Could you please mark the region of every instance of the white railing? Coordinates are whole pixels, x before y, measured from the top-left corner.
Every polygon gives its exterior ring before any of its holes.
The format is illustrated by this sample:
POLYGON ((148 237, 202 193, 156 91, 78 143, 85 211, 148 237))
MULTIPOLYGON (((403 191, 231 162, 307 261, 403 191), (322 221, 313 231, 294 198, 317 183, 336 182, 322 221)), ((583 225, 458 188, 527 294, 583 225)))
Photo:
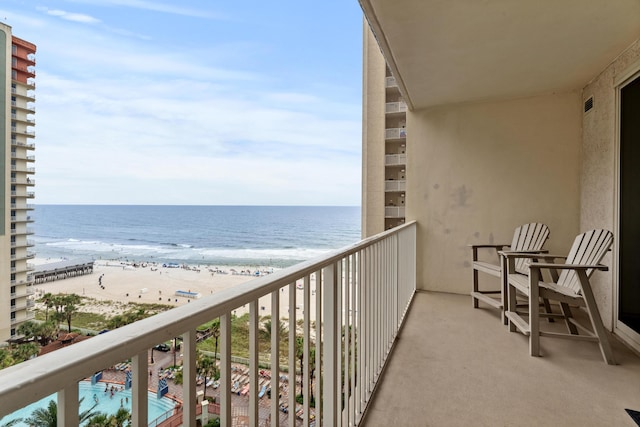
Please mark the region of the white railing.
POLYGON ((406 154, 386 154, 385 157, 385 165, 389 166, 392 165, 405 165, 406 163, 406 154))
MULTIPOLYGON (((132 358, 132 421, 134 426, 147 426, 148 349, 180 335, 183 340, 183 425, 196 426, 196 328, 216 318, 220 318, 220 408, 221 426, 232 426, 231 371, 231 320, 233 311, 249 305, 249 363, 250 387, 248 406, 250 425, 279 425, 280 403, 289 404, 288 426, 297 426, 295 392, 290 392, 285 403, 277 398, 280 381, 280 358, 277 351, 271 351, 272 395, 268 419, 259 419, 258 342, 260 300, 271 301, 271 319, 288 318, 289 345, 287 362, 290 368, 300 365, 296 355, 296 338, 303 338, 303 370, 300 374, 304 390, 312 390, 316 398, 315 425, 359 425, 412 300, 416 286, 416 223, 412 222, 324 256, 190 302, 174 309, 0 371, 0 417, 58 391, 58 425, 78 425, 78 381, 127 359, 132 358), (282 301, 291 313, 281 312, 281 291, 288 287, 288 301, 282 301), (309 359, 315 349, 315 368, 312 372, 313 361, 309 359)), ((304 393, 302 425, 307 426, 311 423, 310 393, 304 393)), ((279 349, 279 322, 272 320, 271 348, 279 349)), ((292 377, 288 382, 292 390, 297 383, 292 377)))
POLYGON ((405 207, 401 206, 385 206, 385 217, 390 218, 400 218, 405 217, 405 207))
POLYGON ((397 83, 395 77, 391 76, 385 78, 385 87, 389 88, 396 87, 397 87, 397 83))
POLYGON ((385 192, 401 191, 405 191, 406 189, 406 181, 404 180, 386 180, 385 183, 385 192))
POLYGON ((389 114, 391 113, 395 113, 406 112, 407 110, 407 106, 406 102, 402 101, 398 101, 400 102, 389 102, 385 104, 385 113, 389 114))
POLYGON ((406 128, 389 128, 385 129, 385 139, 402 139, 406 138, 407 134, 406 133, 406 128))

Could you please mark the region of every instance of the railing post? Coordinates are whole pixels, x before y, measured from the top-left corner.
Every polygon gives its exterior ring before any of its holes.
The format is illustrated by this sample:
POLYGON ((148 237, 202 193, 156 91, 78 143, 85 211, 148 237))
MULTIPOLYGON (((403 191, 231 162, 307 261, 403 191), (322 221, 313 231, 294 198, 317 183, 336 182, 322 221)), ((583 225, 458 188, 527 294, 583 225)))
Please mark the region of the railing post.
POLYGON ((251 426, 257 426, 259 421, 258 412, 258 354, 258 301, 255 300, 250 303, 249 320, 249 368, 250 372, 249 395, 249 420, 251 426))
POLYGON ((72 426, 79 425, 79 399, 78 384, 75 383, 59 391, 57 395, 57 425, 62 426, 72 426))
POLYGON ((221 426, 231 427, 232 423, 231 404, 231 318, 231 314, 227 313, 220 317, 220 340, 221 344, 220 363, 221 367, 220 388, 220 412, 221 426))
POLYGON ((289 427, 295 427, 296 423, 296 398, 297 382, 296 367, 297 363, 296 354, 296 349, 297 345, 296 338, 296 286, 295 282, 288 285, 289 289, 289 347, 288 351, 289 355, 288 388, 289 388, 288 397, 288 423, 289 427))
POLYGON ((279 364, 279 343, 280 339, 279 334, 280 319, 279 308, 279 296, 280 288, 271 293, 272 300, 271 335, 271 408, 270 415, 271 421, 270 426, 279 426, 279 386, 280 382, 279 373, 280 369, 279 364))
POLYGON ((324 286, 323 287, 323 319, 324 323, 323 358, 324 365, 323 374, 323 425, 334 426, 338 425, 338 408, 336 408, 336 397, 339 392, 338 385, 336 381, 338 375, 337 370, 338 363, 337 358, 337 341, 336 332, 337 322, 336 265, 333 264, 323 269, 324 286))
POLYGON ((303 299, 303 338, 304 342, 303 355, 303 365, 304 369, 302 374, 303 378, 302 382, 303 406, 303 426, 309 426, 310 400, 310 350, 311 346, 310 329, 311 308, 310 307, 310 276, 304 276, 303 299))
POLYGON ((323 277, 321 271, 317 271, 315 274, 316 311, 315 309, 316 318, 315 333, 316 340, 315 369, 314 376, 316 420, 316 425, 321 426, 324 422, 322 415, 322 370, 321 358, 323 345, 322 346, 323 316, 322 318, 323 277))
POLYGON ((196 425, 196 377, 197 373, 196 368, 196 330, 191 330, 186 332, 182 335, 183 339, 183 426, 191 427, 196 425))
POLYGON ((148 351, 146 350, 132 357, 132 417, 133 427, 146 427, 148 424, 148 379, 151 375, 147 375, 148 363, 148 351))

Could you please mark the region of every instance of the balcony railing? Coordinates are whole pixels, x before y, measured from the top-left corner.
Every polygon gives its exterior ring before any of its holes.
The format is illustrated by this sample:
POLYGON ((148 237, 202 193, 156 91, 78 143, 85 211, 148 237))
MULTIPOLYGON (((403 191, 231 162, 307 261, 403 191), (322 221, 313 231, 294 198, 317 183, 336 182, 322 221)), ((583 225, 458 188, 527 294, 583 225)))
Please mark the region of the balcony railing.
POLYGON ((385 217, 388 218, 401 218, 405 217, 405 207, 403 206, 385 206, 385 217))
POLYGON ((406 128, 387 128, 389 129, 385 129, 385 138, 386 140, 395 139, 405 139, 407 135, 406 132, 406 128))
POLYGON ((406 112, 407 110, 407 104, 403 101, 399 101, 401 102, 390 102, 385 104, 385 113, 389 114, 394 113, 399 113, 406 112))
POLYGON ((391 76, 385 78, 385 87, 388 88, 392 88, 397 87, 397 83, 395 77, 391 76))
POLYGON ((385 165, 389 166, 398 165, 406 165, 406 154, 388 154, 386 155, 385 156, 385 165))
MULTIPOLYGON (((268 421, 258 419, 258 364, 259 298, 271 300, 273 320, 288 316, 289 336, 288 360, 291 367, 296 361, 296 338, 304 338, 302 382, 305 390, 310 390, 312 349, 315 349, 315 378, 313 387, 316 398, 315 425, 358 425, 369 403, 415 292, 416 278, 416 223, 412 222, 319 258, 233 287, 154 316, 0 371, 0 417, 58 391, 58 425, 78 425, 78 381, 127 359, 132 358, 132 421, 135 426, 147 426, 148 348, 181 335, 183 340, 183 424, 189 426, 196 426, 196 328, 213 319, 220 318, 220 408, 221 426, 231 426, 231 318, 234 310, 249 305, 249 355, 250 389, 248 404, 249 423, 254 426, 268 421), (288 305, 290 313, 280 312, 280 295, 283 288, 289 288, 288 305), (302 297, 296 294, 296 283, 303 283, 302 297), (296 328, 298 316, 302 326, 296 328)), ((271 353, 272 390, 279 390, 280 358, 277 351, 271 353)), ((271 425, 276 425, 280 412, 280 402, 275 392, 270 404, 271 425)), ((280 340, 279 322, 273 321, 271 332, 271 348, 278 349, 280 340)), ((304 392, 304 426, 310 425, 310 395, 304 392)), ((295 392, 290 392, 287 401, 289 408, 296 408, 295 392)), ((289 384, 293 388, 297 381, 290 377, 289 384)))
POLYGON ((385 183, 385 191, 388 192, 405 191, 406 189, 406 181, 404 180, 386 180, 385 183))

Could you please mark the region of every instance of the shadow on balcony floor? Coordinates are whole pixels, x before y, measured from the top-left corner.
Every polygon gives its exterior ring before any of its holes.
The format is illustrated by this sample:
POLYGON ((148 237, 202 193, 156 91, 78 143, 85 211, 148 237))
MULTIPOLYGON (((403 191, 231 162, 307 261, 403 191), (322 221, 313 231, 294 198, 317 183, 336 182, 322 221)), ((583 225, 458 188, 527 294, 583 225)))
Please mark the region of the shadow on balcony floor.
POLYGON ((633 426, 637 425, 624 409, 640 410, 640 358, 614 338, 612 344, 618 366, 605 365, 596 343, 541 337, 542 358, 529 357, 528 338, 519 333, 509 333, 499 320, 497 311, 489 309, 472 309, 469 296, 424 292, 418 292, 366 419, 366 426, 561 426, 633 426))

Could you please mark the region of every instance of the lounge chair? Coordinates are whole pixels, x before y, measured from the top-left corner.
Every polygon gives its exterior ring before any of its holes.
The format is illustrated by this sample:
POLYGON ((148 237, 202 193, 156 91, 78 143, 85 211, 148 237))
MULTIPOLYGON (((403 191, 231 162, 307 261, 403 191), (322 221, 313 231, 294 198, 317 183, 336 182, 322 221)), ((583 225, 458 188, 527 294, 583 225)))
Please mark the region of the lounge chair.
MULTIPOLYGON (((472 249, 473 287, 471 294, 474 308, 478 308, 481 301, 493 307, 501 310, 502 314, 503 324, 507 325, 507 320, 504 315, 507 284, 505 274, 502 274, 505 266, 504 262, 497 258, 497 263, 484 262, 478 259, 478 249, 493 249, 497 254, 507 248, 512 252, 519 252, 538 253, 543 252, 542 248, 549 235, 549 229, 546 225, 538 223, 529 223, 516 228, 511 245, 503 244, 483 244, 469 245, 472 249), (500 278, 501 284, 501 290, 485 290, 481 291, 479 288, 478 273, 480 271, 492 276, 500 278)), ((530 259, 523 258, 516 261, 515 266, 515 271, 524 274, 528 274, 528 266, 530 259)))
MULTIPOLYGON (((509 327, 512 332, 518 330, 529 337, 531 356, 540 356, 539 336, 587 340, 598 342, 603 358, 607 364, 616 364, 597 306, 589 279, 595 270, 605 271, 609 269, 600 263, 613 243, 613 234, 608 230, 595 229, 577 236, 564 264, 555 264, 551 262, 540 263, 534 262, 529 265, 529 273, 526 277, 512 271, 517 259, 523 259, 528 255, 508 253, 504 255, 507 260, 508 308, 506 315, 509 320, 509 327), (563 318, 570 333, 541 331, 539 325, 540 317, 551 316, 563 318), (559 302, 561 314, 548 314, 539 312, 539 297, 559 302), (571 306, 585 308, 591 324, 591 330, 577 322, 571 312, 571 306), (519 312, 515 303, 516 291, 528 297, 528 323, 519 312), (550 270, 553 282, 543 282, 542 270, 550 270)), ((545 259, 558 259, 563 257, 544 254, 545 259)))

